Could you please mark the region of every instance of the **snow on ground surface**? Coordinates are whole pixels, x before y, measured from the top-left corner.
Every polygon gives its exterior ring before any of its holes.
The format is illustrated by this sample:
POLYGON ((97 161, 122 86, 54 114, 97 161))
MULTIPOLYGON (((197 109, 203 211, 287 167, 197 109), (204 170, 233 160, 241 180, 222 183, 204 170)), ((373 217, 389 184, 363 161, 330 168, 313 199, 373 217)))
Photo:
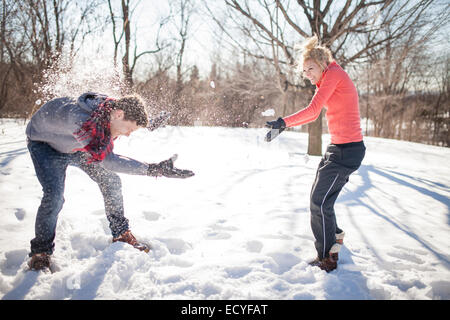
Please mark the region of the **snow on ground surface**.
MULTIPOLYGON (((346 231, 345 245, 341 251, 339 268, 330 274, 309 266, 307 262, 316 257, 309 219, 309 193, 320 157, 306 156, 307 134, 295 132, 284 132, 270 144, 263 141, 266 129, 244 129, 213 127, 166 127, 153 132, 138 130, 128 138, 122 137, 116 142, 115 152, 148 162, 158 162, 178 153, 177 167, 195 170, 196 176, 186 180, 121 175, 126 212, 133 234, 152 244, 153 249, 148 255, 122 243, 112 243, 99 188, 80 169, 69 167, 66 181, 65 204, 59 216, 54 256, 57 273, 25 272, 30 240, 34 237, 34 220, 41 196, 41 189, 26 147, 24 122, 2 119, 0 125, 0 297, 4 299, 450 299, 450 171, 448 163, 450 149, 413 143, 366 137, 367 154, 360 169, 350 177, 335 206, 339 226, 346 231)), ((324 150, 330 137, 324 134, 324 150)))

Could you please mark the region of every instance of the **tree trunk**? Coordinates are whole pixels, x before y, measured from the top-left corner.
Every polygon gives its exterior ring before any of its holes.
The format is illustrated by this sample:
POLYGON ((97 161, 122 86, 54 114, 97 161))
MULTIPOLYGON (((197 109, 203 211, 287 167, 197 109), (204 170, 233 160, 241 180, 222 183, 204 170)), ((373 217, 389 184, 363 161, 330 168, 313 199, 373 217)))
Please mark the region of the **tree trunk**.
POLYGON ((1 22, 0 39, 0 62, 3 63, 4 61, 4 45, 5 41, 6 25, 6 1, 4 0, 2 0, 2 18, 1 22))
POLYGON ((310 155, 317 156, 321 156, 322 154, 322 111, 319 116, 315 121, 308 124, 308 135, 309 133, 308 142, 308 154, 310 155))
POLYGON ((179 98, 183 89, 182 69, 183 57, 185 48, 186 38, 183 36, 182 38, 180 50, 177 57, 177 64, 176 68, 177 72, 176 85, 175 95, 177 100, 179 98))
MULTIPOLYGON (((308 153, 309 155, 318 156, 322 156, 322 125, 323 113, 321 112, 318 117, 315 121, 308 124, 308 153)), ((309 87, 309 91, 311 100, 314 95, 315 91, 315 87, 311 84, 307 86, 309 87)))
POLYGON ((123 58, 122 57, 123 70, 125 81, 128 86, 132 87, 133 84, 129 61, 129 55, 131 35, 130 29, 129 10, 129 1, 122 0, 123 22, 123 26, 125 34, 125 52, 123 58))

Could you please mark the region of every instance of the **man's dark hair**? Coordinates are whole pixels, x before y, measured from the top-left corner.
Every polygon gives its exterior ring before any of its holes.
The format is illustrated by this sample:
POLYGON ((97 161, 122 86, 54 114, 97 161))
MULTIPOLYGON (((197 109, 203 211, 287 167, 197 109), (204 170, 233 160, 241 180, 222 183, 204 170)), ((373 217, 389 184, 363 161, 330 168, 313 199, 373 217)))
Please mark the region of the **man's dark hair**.
POLYGON ((130 121, 136 121, 136 124, 141 127, 147 127, 148 123, 148 114, 145 108, 144 101, 139 96, 135 95, 129 95, 116 100, 112 101, 111 105, 112 109, 117 110, 124 110, 124 119, 130 121))

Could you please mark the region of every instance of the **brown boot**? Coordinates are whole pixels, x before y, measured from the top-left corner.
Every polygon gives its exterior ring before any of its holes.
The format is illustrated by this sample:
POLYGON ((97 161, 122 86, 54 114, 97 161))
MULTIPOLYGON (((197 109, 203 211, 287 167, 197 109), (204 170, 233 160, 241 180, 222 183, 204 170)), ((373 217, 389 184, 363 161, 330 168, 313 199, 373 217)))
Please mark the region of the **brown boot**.
POLYGON ((320 266, 321 260, 319 257, 316 257, 316 258, 308 263, 309 265, 314 266, 320 266))
POLYGON ((150 249, 150 245, 140 242, 137 241, 137 240, 131 232, 132 231, 128 230, 122 234, 118 237, 117 238, 113 238, 113 242, 117 242, 118 241, 127 243, 131 245, 135 248, 141 251, 148 253, 150 249))
POLYGON ((39 253, 37 254, 33 254, 29 262, 28 263, 30 270, 34 270, 38 271, 39 270, 43 270, 47 269, 50 270, 50 266, 51 260, 49 255, 45 253, 39 253))
POLYGON ((318 265, 321 269, 327 271, 325 272, 330 272, 336 269, 337 268, 338 254, 339 253, 331 253, 329 256, 321 260, 319 265, 318 265))
POLYGON ((331 272, 337 268, 337 262, 339 258, 339 252, 342 246, 342 244, 338 242, 336 242, 331 248, 329 252, 328 257, 323 258, 325 259, 320 259, 317 257, 314 261, 310 263, 310 265, 315 266, 316 266, 327 272, 331 272))

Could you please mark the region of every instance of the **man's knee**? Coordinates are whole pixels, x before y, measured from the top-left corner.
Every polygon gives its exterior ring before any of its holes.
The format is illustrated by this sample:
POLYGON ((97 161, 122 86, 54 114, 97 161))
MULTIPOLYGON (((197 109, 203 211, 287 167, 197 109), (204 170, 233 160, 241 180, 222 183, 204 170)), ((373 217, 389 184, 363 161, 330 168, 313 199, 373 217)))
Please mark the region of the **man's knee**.
POLYGON ((59 212, 62 208, 65 201, 64 194, 62 190, 52 189, 46 189, 48 190, 44 190, 44 194, 41 203, 42 205, 52 209, 55 211, 59 212))
POLYGON ((103 187, 107 189, 121 189, 122 186, 121 181, 119 175, 113 172, 109 171, 105 171, 102 175, 102 179, 98 182, 102 185, 100 186, 103 187))

